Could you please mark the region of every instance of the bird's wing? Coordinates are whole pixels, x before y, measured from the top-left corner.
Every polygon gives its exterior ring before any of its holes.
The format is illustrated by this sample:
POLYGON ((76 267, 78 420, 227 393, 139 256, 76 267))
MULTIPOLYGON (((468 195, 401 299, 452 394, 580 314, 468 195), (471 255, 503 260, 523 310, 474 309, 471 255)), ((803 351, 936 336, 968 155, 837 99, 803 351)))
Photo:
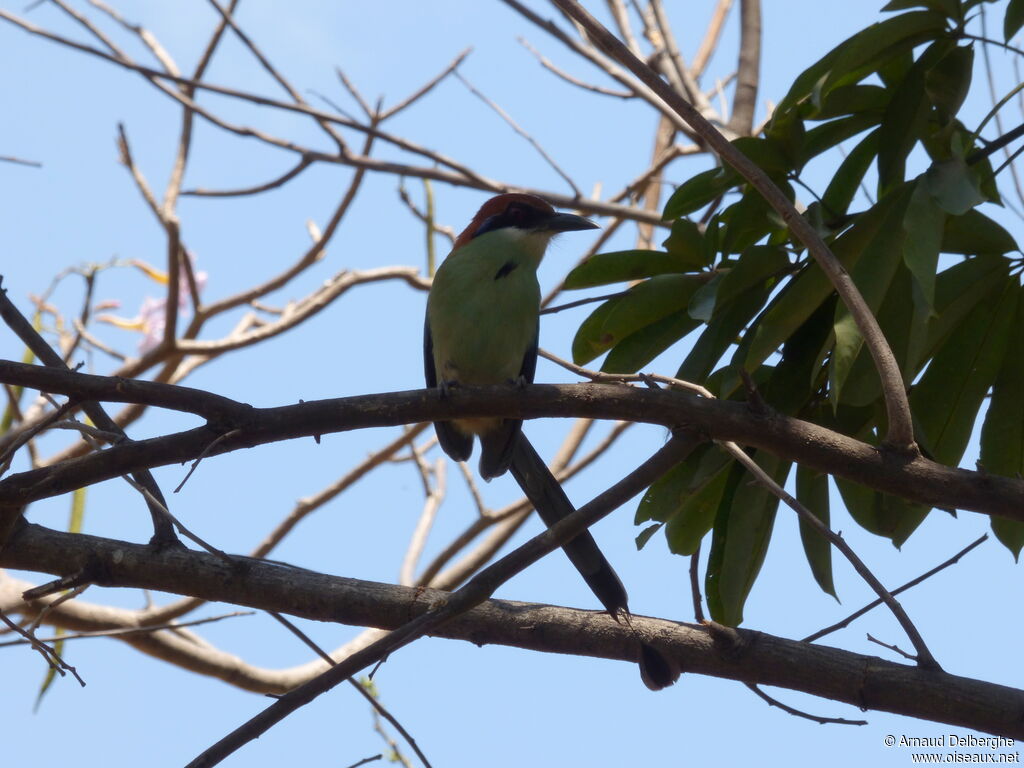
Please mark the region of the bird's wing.
MULTIPOLYGON (((480 475, 488 480, 501 475, 507 471, 511 463, 516 441, 521 431, 522 421, 518 419, 504 419, 499 427, 481 436, 481 454, 479 468, 480 475)), ((539 321, 532 342, 525 354, 520 369, 519 379, 521 383, 532 383, 534 380, 538 354, 539 334, 539 321)))
MULTIPOLYGON (((456 428, 452 422, 443 421, 434 423, 439 443, 446 454, 455 461, 467 461, 472 452, 472 436, 463 433, 456 428)), ((424 323, 424 373, 427 386, 433 388, 438 387, 438 379, 433 356, 433 344, 428 315, 424 323)))

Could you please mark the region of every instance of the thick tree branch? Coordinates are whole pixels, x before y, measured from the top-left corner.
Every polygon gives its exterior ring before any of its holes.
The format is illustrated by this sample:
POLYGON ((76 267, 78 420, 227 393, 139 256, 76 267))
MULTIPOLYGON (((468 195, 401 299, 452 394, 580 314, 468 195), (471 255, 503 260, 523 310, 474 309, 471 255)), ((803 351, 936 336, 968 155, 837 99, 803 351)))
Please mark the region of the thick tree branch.
POLYGON ((0 482, 0 507, 28 503, 139 469, 193 460, 229 430, 239 430, 234 436, 221 440, 207 455, 215 455, 276 441, 371 427, 390 426, 470 416, 506 416, 519 418, 582 417, 631 421, 695 429, 715 440, 729 440, 917 502, 1024 520, 1024 480, 944 466, 926 458, 870 445, 806 421, 771 413, 763 413, 738 402, 705 399, 675 392, 596 384, 546 385, 458 389, 444 398, 431 389, 321 400, 265 409, 252 408, 199 390, 58 371, 0 360, 0 383, 38 387, 52 393, 98 398, 111 402, 143 403, 201 414, 218 413, 217 422, 191 430, 112 447, 100 453, 13 475, 0 482))
MULTIPOLYGON (((1024 691, 945 673, 931 671, 834 648, 790 640, 748 630, 729 631, 736 641, 729 643, 721 631, 658 619, 634 617, 633 624, 687 672, 797 690, 865 708, 899 713, 1017 739, 1024 739, 1024 691)), ((0 556, 0 566, 59 574, 88 566, 103 574, 102 585, 136 587, 188 595, 311 619, 392 629, 443 600, 448 593, 336 577, 255 561, 245 561, 244 573, 205 553, 181 550, 156 553, 145 547, 125 542, 23 525, 0 556)), ((498 644, 545 652, 590 656, 634 662, 636 639, 629 629, 602 613, 539 605, 490 600, 430 631, 432 635, 482 644, 498 644)), ((279 692, 278 686, 267 685, 267 692, 279 692)))
POLYGON ((384 637, 350 656, 318 677, 279 698, 276 702, 210 747, 189 764, 190 768, 198 768, 215 765, 249 741, 257 738, 283 719, 367 666, 384 659, 390 654, 486 601, 506 581, 581 532, 642 491, 690 453, 698 442, 684 432, 676 435, 637 468, 582 507, 477 574, 465 585, 429 607, 427 611, 404 623, 384 637))

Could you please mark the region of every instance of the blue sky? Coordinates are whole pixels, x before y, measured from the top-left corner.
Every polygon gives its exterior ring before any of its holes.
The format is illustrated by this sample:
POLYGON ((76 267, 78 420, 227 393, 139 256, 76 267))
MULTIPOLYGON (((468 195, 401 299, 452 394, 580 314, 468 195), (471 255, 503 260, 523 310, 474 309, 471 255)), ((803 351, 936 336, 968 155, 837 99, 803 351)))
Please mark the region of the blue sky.
MULTIPOLYGON (((671 690, 652 695, 640 683, 632 665, 427 639, 394 654, 376 677, 383 699, 436 765, 747 764, 775 754, 795 765, 907 765, 908 750, 883 746, 886 734, 929 737, 954 729, 772 690, 789 705, 825 716, 869 719, 868 727, 818 726, 768 707, 738 683, 688 674, 671 690)), ((157 191, 164 188, 178 128, 178 110, 139 77, 0 24, 1 153, 40 161, 41 170, 0 163, 0 271, 11 296, 25 311, 54 274, 68 265, 134 258, 161 264, 163 235, 116 159, 116 125, 124 123, 137 161, 157 191)), ((446 0, 331 4, 242 0, 238 21, 300 90, 318 91, 354 111, 333 72, 339 65, 367 96, 395 103, 472 45, 461 72, 533 134, 584 189, 618 190, 649 157, 653 117, 640 105, 592 97, 544 73, 517 36, 582 77, 600 79, 499 3, 446 0)), ((69 643, 68 656, 89 686, 60 679, 35 715, 31 709, 44 671, 39 657, 23 648, 0 649, 0 715, 11 764, 179 765, 267 705, 267 700, 150 659, 107 639, 69 643)), ((423 294, 386 282, 339 301, 302 328, 198 370, 186 383, 260 405, 421 387, 420 341, 423 294)), ((381 430, 264 447, 208 460, 171 503, 177 516, 227 551, 248 552, 297 499, 317 491, 397 433, 381 430)), ((323 224, 352 174, 348 168, 316 167, 277 193, 238 199, 182 199, 182 233, 208 278, 207 297, 220 297, 278 271, 308 246, 307 218, 323 224)), ((947 671, 1021 687, 1024 675, 1015 664, 1022 626, 1020 570, 1006 550, 993 541, 905 596, 903 603, 947 671)), ((407 465, 384 469, 305 522, 274 556, 336 575, 392 582, 422 504, 418 478, 407 465)), ((457 81, 448 80, 433 95, 386 125, 389 130, 457 158, 491 177, 564 193, 565 185, 533 151, 457 81)), ((747 605, 745 626, 796 639, 838 620, 874 597, 845 564, 835 561, 841 605, 815 587, 803 557, 793 514, 782 509, 765 566, 747 605)), ((422 230, 397 200, 395 177, 371 177, 320 265, 271 299, 279 305, 302 296, 338 270, 424 263, 422 230)), ((284 760, 344 766, 383 749, 363 700, 341 687, 293 716, 223 764, 235 766, 279 765, 284 760)), ((793 76, 845 37, 877 18, 878 2, 765 2, 763 74, 758 115, 781 98, 793 76)), ((659 536, 637 553, 631 503, 597 526, 595 532, 629 589, 634 613, 691 621, 686 559, 669 556, 659 536)), ((934 512, 901 551, 866 533, 836 509, 834 523, 887 586, 896 586, 939 563, 988 529, 987 517, 934 512)), ((186 187, 233 188, 271 179, 294 163, 293 157, 199 122, 186 187)), ((116 7, 154 32, 188 70, 215 18, 203 2, 151 3, 132 0, 116 7)), ((269 618, 254 616, 209 626, 203 637, 257 665, 290 666, 308 661, 308 651, 269 618)), ((498 597, 592 608, 595 602, 562 556, 556 553, 505 586, 498 597)), ((89 491, 85 529, 99 535, 144 541, 148 515, 128 487, 111 481, 89 491)), ((574 500, 590 499, 618 467, 635 464, 663 440, 661 430, 636 427, 601 469, 566 485, 574 500)), ((209 80, 276 96, 280 93, 236 40, 228 38, 209 71, 209 80)), ((209 95, 202 102, 267 131, 322 143, 315 125, 209 95)), ((892 617, 878 610, 826 642, 858 652, 892 658, 864 634, 906 645, 892 617)), ((455 471, 429 547, 435 552, 475 514, 455 471)), ((155 285, 133 269, 105 272, 96 298, 119 298, 128 317, 155 285)), ((439 220, 459 229, 486 197, 482 193, 436 185, 439 220)), ((690 56, 699 42, 712 2, 671 9, 681 48, 690 56)), ((590 243, 574 233, 556 243, 540 274, 549 288, 590 243)), ((571 337, 586 309, 545 318, 542 344, 568 358, 571 337)), ((130 429, 133 437, 156 435, 195 423, 186 417, 154 413, 130 429)), ((54 7, 45 4, 28 14, 33 23, 85 39, 54 7)), ((730 22, 706 83, 731 71, 737 29, 730 22)), ((58 499, 32 507, 30 520, 65 527, 69 501, 58 499)), ((326 648, 336 647, 359 630, 330 625, 302 625, 326 648)), ((555 450, 563 425, 537 423, 526 427, 543 454, 555 450)), ((142 595, 92 588, 85 599, 138 608, 142 595)), ((76 309, 81 287, 69 279, 52 299, 69 313, 76 309)), ((494 507, 516 495, 504 477, 484 488, 494 507)), ((0 328, 0 357, 20 359, 21 345, 0 328)), ((570 374, 541 361, 538 381, 572 381, 570 374)), ((128 332, 106 327, 98 333, 129 350, 136 341, 128 332)), ((178 484, 185 470, 170 466, 155 473, 165 490, 178 484)), ((1008 59, 996 56, 997 81, 1014 84, 1008 59)), ((676 181, 710 163, 701 157, 673 171, 676 181)), ((670 374, 681 357, 674 349, 654 369, 670 374)), ((979 118, 989 105, 980 88, 969 108, 979 118)), ((141 60, 145 53, 108 23, 104 25, 141 60)), ((86 362, 92 371, 109 372, 110 362, 100 355, 86 362)), ((1020 240, 1020 220, 1000 216, 1020 240)), ((533 521, 516 540, 540 530, 533 521)), ((627 233, 612 246, 630 247, 627 233)))

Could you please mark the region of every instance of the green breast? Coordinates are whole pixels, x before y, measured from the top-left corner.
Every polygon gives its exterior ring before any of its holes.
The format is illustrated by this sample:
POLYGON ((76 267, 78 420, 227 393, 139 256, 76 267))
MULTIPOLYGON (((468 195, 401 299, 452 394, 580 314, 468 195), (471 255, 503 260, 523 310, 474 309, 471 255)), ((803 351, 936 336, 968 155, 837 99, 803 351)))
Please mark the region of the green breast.
POLYGON ((514 239, 502 236, 499 231, 481 236, 449 256, 437 271, 428 300, 428 315, 433 342, 435 366, 439 381, 453 381, 469 385, 501 384, 519 377, 524 357, 531 348, 536 334, 539 315, 540 292, 536 274, 539 257, 514 239))

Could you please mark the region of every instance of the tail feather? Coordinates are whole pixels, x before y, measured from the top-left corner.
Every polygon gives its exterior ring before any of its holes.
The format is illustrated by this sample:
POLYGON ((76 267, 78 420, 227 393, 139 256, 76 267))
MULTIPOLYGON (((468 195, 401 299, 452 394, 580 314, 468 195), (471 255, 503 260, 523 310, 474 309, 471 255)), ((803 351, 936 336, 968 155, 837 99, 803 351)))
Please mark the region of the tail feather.
POLYGON ((446 454, 455 461, 467 461, 472 453, 473 441, 473 436, 465 434, 456 428, 453 422, 441 421, 434 424, 439 443, 446 454))
POLYGON ((481 454, 479 464, 479 473, 486 481, 502 475, 509 469, 516 443, 521 433, 522 421, 517 419, 505 419, 497 429, 480 435, 481 454))
MULTIPOLYGON (((547 526, 551 526, 576 510, 558 482, 525 436, 520 433, 512 448, 510 468, 512 474, 547 526)), ((607 611, 616 619, 624 612, 628 615, 628 597, 622 582, 600 550, 589 531, 584 531, 562 546, 565 553, 607 611)))

